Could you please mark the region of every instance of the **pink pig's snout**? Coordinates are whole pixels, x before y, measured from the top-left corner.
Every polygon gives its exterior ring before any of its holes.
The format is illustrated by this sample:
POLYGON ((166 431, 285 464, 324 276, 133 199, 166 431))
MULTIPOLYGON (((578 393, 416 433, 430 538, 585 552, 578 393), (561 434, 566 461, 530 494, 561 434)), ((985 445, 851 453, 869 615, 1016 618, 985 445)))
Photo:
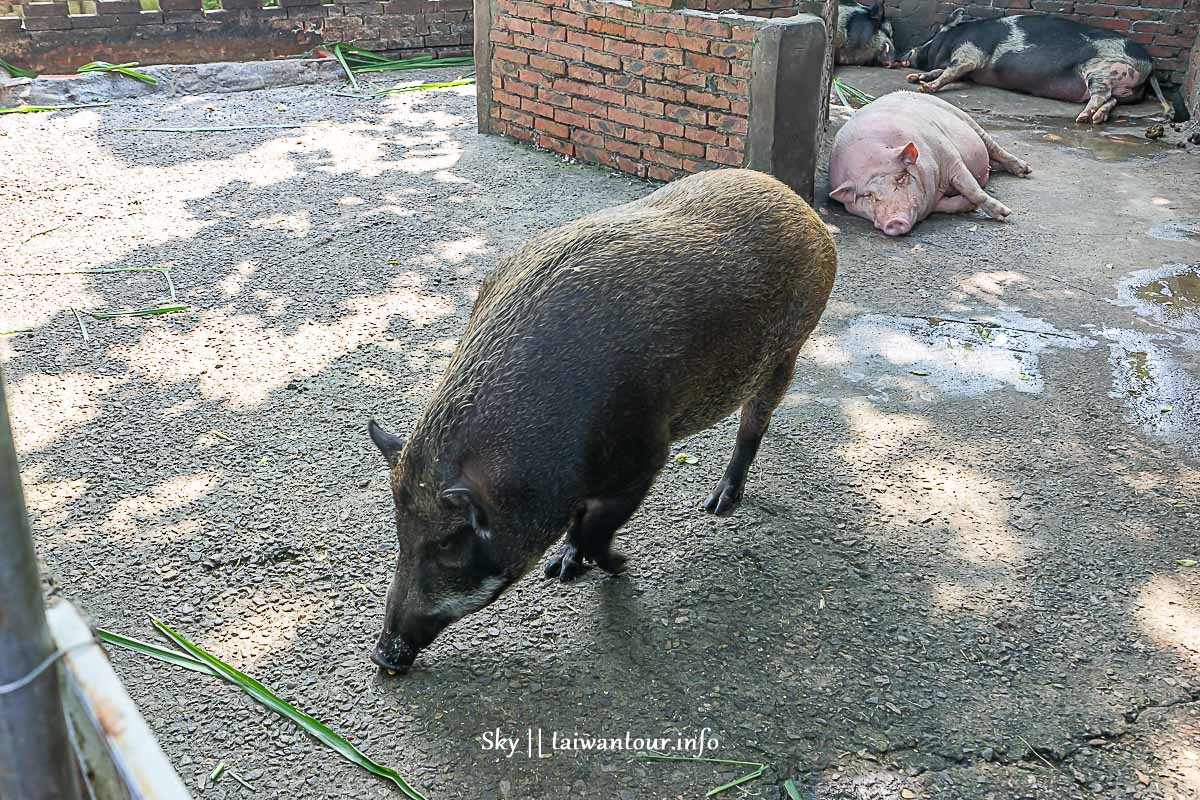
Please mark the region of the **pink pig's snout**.
POLYGON ((905 218, 901 217, 893 217, 877 227, 889 236, 901 236, 906 234, 912 230, 912 222, 905 218))

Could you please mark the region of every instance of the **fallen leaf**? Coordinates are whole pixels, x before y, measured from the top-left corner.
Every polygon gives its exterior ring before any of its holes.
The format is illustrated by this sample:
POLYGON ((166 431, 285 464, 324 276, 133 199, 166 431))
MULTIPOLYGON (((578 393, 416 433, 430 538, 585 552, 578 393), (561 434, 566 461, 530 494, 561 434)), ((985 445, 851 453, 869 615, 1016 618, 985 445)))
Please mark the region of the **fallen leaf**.
POLYGON ((917 797, 916 792, 906 787, 901 789, 900 796, 906 800, 912 800, 917 797))
POLYGON ((1150 786, 1151 780, 1149 776, 1139 770, 1135 768, 1135 774, 1139 782, 1144 786, 1150 786))
POLYGON ((1199 563, 1193 559, 1177 559, 1175 563, 1179 566, 1187 568, 1194 567, 1199 563))
POLYGON ((693 464, 698 463, 698 459, 694 456, 684 452, 682 452, 676 455, 675 460, 680 463, 693 464))
POLYGON ((1160 408, 1160 412, 1165 414, 1166 413, 1170 413, 1173 409, 1173 407, 1169 405, 1165 405, 1160 408))

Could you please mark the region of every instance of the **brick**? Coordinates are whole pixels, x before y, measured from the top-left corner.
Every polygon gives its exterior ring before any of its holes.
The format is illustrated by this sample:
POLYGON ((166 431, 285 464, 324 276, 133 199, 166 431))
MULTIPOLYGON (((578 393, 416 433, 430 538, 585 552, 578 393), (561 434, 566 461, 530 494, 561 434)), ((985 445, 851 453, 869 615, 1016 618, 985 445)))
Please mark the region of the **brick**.
POLYGON ((1023 10, 1031 8, 1030 0, 992 0, 993 6, 997 8, 1015 9, 1019 9, 1023 10))
POLYGON ((707 77, 705 73, 690 70, 668 67, 664 69, 664 76, 665 80, 675 83, 691 86, 702 87, 707 85, 707 77))
POLYGON ((745 96, 749 96, 750 86, 747 80, 732 78, 718 75, 713 77, 712 82, 712 87, 714 91, 733 95, 745 96))
POLYGON ((489 33, 489 39, 493 44, 508 45, 512 45, 513 41, 511 33, 501 30, 492 29, 489 33))
POLYGON ((532 20, 549 21, 552 19, 552 9, 534 3, 524 2, 513 3, 515 15, 519 17, 532 20))
POLYGON ((664 84, 647 82, 645 85, 645 93, 651 97, 674 102, 679 103, 685 102, 686 98, 685 91, 677 87, 664 84))
POLYGON ((728 142, 729 149, 736 151, 743 154, 745 150, 745 141, 744 137, 738 136, 730 136, 728 142))
POLYGON ((640 144, 655 147, 662 147, 662 140, 660 136, 654 133, 631 128, 626 130, 625 135, 626 140, 640 144))
MULTIPOLYGON (((26 17, 24 21, 24 28, 28 31, 67 30, 72 29, 72 21, 65 15, 60 18, 48 16, 26 17)), ((113 15, 114 18, 118 18, 124 15, 113 15)))
POLYGON ((645 12, 645 24, 650 27, 661 28, 671 30, 683 30, 686 24, 684 16, 678 13, 654 12, 645 12))
POLYGON ((604 148, 609 151, 621 154, 630 158, 636 158, 640 157, 642 152, 640 146, 636 144, 613 138, 606 137, 604 141, 604 148))
POLYGON ((608 118, 614 122, 631 127, 638 128, 645 128, 645 117, 639 114, 628 111, 623 108, 614 108, 609 110, 608 118))
POLYGON ((622 66, 625 71, 651 80, 661 80, 664 76, 664 70, 662 66, 632 59, 622 59, 622 66))
POLYGON ((592 83, 601 84, 605 84, 605 73, 581 65, 571 64, 567 67, 568 75, 573 79, 592 83))
POLYGON ((589 124, 590 129, 617 139, 623 139, 625 131, 624 126, 619 125, 608 120, 601 118, 591 117, 589 124))
POLYGON ((647 130, 670 136, 682 136, 685 129, 683 125, 676 121, 651 117, 647 117, 645 126, 647 130))
POLYGON ((654 180, 665 182, 669 182, 677 177, 677 172, 660 166, 651 166, 647 168, 647 177, 654 180))
POLYGON ((580 145, 597 148, 603 148, 604 140, 602 136, 587 130, 577 128, 571 132, 571 140, 580 145))
POLYGON ((539 37, 529 36, 513 33, 513 46, 529 50, 540 52, 544 52, 547 45, 547 41, 539 37))
POLYGON ((656 116, 663 116, 665 112, 664 104, 660 101, 641 97, 631 93, 627 99, 629 107, 639 112, 656 116))
POLYGON ((748 133, 748 122, 746 118, 714 112, 708 112, 706 122, 708 126, 728 133, 743 134, 748 133))
POLYGON ((493 101, 515 108, 519 108, 521 103, 522 98, 516 95, 502 91, 493 91, 493 101))
POLYGON ((676 37, 676 46, 680 47, 685 50, 703 54, 708 52, 712 41, 708 37, 694 36, 681 34, 676 37))
POLYGON ((640 44, 654 46, 675 46, 678 40, 676 34, 655 28, 629 27, 627 37, 640 44))
POLYGON ((506 107, 502 107, 498 109, 501 118, 525 127, 532 127, 534 120, 533 115, 506 107))
POLYGON ((582 29, 586 27, 586 18, 570 12, 554 9, 552 12, 552 20, 557 24, 572 28, 582 29))
POLYGON ((623 171, 641 178, 645 177, 647 173, 647 167, 645 164, 625 158, 617 157, 615 167, 623 171))
POLYGON ((705 112, 700 110, 684 106, 668 104, 665 107, 665 113, 671 119, 693 125, 703 125, 707 124, 707 116, 705 112))
POLYGON ((640 59, 642 55, 643 49, 641 45, 635 43, 624 41, 605 39, 604 51, 612 54, 640 59))
POLYGON ((614 168, 616 167, 615 158, 613 154, 601 149, 590 147, 576 146, 576 157, 587 162, 599 164, 614 168))
POLYGON ((740 166, 743 162, 743 157, 741 153, 728 149, 710 145, 706 148, 706 152, 705 156, 707 160, 722 164, 729 166, 740 166))
POLYGON ((754 40, 757 28, 746 25, 738 25, 732 29, 732 37, 734 41, 747 42, 751 42, 754 40))
POLYGON ((1134 21, 1131 26, 1132 30, 1139 32, 1145 32, 1153 34, 1164 34, 1168 35, 1173 34, 1177 31, 1178 27, 1177 25, 1155 21, 1134 21))
POLYGON ((649 161, 668 167, 678 169, 682 167, 682 159, 678 156, 655 148, 645 147, 642 152, 642 158, 649 161))
POLYGON ((577 45, 586 48, 599 51, 603 51, 604 39, 600 37, 570 30, 567 33, 567 41, 571 44, 577 45))
POLYGON ((616 70, 621 68, 621 61, 620 57, 614 55, 584 48, 584 62, 608 69, 612 69, 616 70))
POLYGON ((1094 27, 1123 31, 1128 30, 1130 23, 1124 19, 1114 18, 1090 20, 1088 24, 1094 27))
POLYGON ((577 128, 587 128, 589 124, 589 119, 587 116, 560 109, 555 111, 554 121, 577 128))
POLYGON ((598 101, 617 106, 624 106, 626 102, 626 96, 619 92, 614 91, 608 88, 585 84, 583 90, 580 94, 598 101))
POLYGON ((749 117, 750 112, 748 100, 742 100, 734 98, 730 98, 730 113, 738 116, 749 117))
POLYGON ((526 99, 522 99, 520 107, 524 110, 541 117, 552 119, 554 111, 552 106, 532 100, 526 99))
POLYGON ((677 48, 649 48, 644 48, 643 58, 647 61, 664 64, 679 66, 683 64, 683 51, 677 48))
POLYGON ((1064 2, 1064 0, 1032 0, 1032 5, 1033 9, 1046 12, 1063 13, 1069 12, 1072 6, 1072 2, 1064 2))
POLYGON ((1185 7, 1185 0, 1141 0, 1140 5, 1145 8, 1181 9, 1185 7))
POLYGON ((584 114, 606 120, 608 111, 608 106, 601 104, 589 99, 578 97, 572 98, 572 109, 584 114))
POLYGON ((686 29, 690 32, 703 34, 710 37, 727 39, 731 37, 732 30, 729 24, 715 20, 702 17, 690 16, 686 16, 686 29))
POLYGON ((684 65, 697 70, 704 71, 720 75, 727 75, 730 71, 730 65, 728 60, 687 51, 684 55, 684 65))
POLYGON ((45 3, 31 3, 23 5, 23 13, 26 20, 34 18, 49 17, 66 17, 68 13, 68 4, 65 2, 47 2, 45 3))
POLYGON ((1076 3, 1074 7, 1074 13, 1092 16, 1107 17, 1115 16, 1117 11, 1115 7, 1111 6, 1087 3, 1076 3))
POLYGON ((524 65, 528 64, 528 55, 520 51, 504 47, 494 47, 493 53, 493 57, 516 64, 524 65))
POLYGON ((574 146, 568 142, 563 141, 550 135, 543 134, 537 137, 537 143, 539 147, 569 156, 574 155, 574 146))
POLYGON ((567 67, 566 63, 560 60, 536 55, 531 55, 529 59, 529 64, 532 68, 537 69, 545 73, 555 75, 564 75, 567 71, 567 67))
POLYGON ((699 143, 716 145, 717 146, 726 146, 728 139, 726 135, 711 129, 691 126, 687 126, 684 130, 684 136, 689 139, 699 143))
POLYGON ((539 86, 537 99, 542 102, 559 107, 568 109, 572 107, 574 99, 570 95, 544 88, 539 86))
POLYGON ((496 26, 505 30, 526 34, 531 34, 533 31, 533 23, 525 20, 514 17, 500 17, 496 26))
POLYGON ((689 103, 695 105, 700 105, 725 110, 730 110, 730 102, 728 98, 710 93, 696 90, 687 90, 686 96, 689 103))
POLYGON ((551 41, 547 43, 547 53, 571 60, 582 60, 583 55, 583 51, 580 47, 556 41, 551 41))
POLYGON ((721 58, 749 60, 752 55, 752 46, 747 44, 743 44, 731 42, 715 41, 711 41, 709 51, 713 55, 721 58))
POLYGON ((1196 40, 1187 36, 1163 36, 1155 36, 1153 41, 1157 45, 1167 47, 1190 48, 1196 40))
POLYGON ((697 142, 673 138, 669 137, 663 140, 663 148, 669 152, 683 156, 684 155, 698 157, 703 157, 705 153, 705 146, 697 142))
POLYGON ((626 26, 618 22, 602 18, 592 18, 587 20, 586 31, 619 38, 625 38, 627 34, 626 26))
POLYGON ((561 138, 568 138, 570 134, 570 130, 566 125, 552 120, 539 117, 535 120, 534 129, 561 138))
POLYGON ((509 79, 505 81, 505 90, 513 94, 524 98, 535 99, 538 95, 538 91, 537 87, 517 80, 509 79))
POLYGON ((565 41, 566 35, 566 31, 560 26, 536 22, 531 24, 533 34, 545 39, 555 41, 565 41))
POLYGON ((140 13, 141 9, 140 3, 136 0, 96 0, 96 14, 101 15, 113 13, 140 13))
POLYGON ((558 78, 553 81, 552 88, 556 91, 562 92, 573 95, 582 95, 588 89, 587 85, 573 80, 558 78))

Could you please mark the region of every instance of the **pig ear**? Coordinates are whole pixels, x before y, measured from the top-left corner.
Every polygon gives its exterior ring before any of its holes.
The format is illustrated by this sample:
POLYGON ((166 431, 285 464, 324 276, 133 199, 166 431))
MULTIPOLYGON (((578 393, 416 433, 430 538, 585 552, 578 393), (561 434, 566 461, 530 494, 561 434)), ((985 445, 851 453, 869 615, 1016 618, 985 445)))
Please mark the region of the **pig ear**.
POLYGON ((404 441, 383 429, 375 420, 371 419, 368 423, 368 431, 373 442, 389 462, 393 463, 398 458, 404 447, 404 441))
POLYGON ((832 191, 830 194, 830 198, 838 202, 845 203, 853 202, 856 197, 856 191, 854 187, 850 182, 846 182, 832 191))
POLYGON ((473 491, 465 486, 453 486, 442 491, 440 496, 443 501, 452 506, 467 511, 472 526, 477 534, 485 538, 490 535, 487 516, 481 504, 473 491))
POLYGON ((909 142, 902 149, 899 154, 899 159, 907 165, 911 165, 917 161, 919 156, 919 152, 916 146, 913 142, 909 142))

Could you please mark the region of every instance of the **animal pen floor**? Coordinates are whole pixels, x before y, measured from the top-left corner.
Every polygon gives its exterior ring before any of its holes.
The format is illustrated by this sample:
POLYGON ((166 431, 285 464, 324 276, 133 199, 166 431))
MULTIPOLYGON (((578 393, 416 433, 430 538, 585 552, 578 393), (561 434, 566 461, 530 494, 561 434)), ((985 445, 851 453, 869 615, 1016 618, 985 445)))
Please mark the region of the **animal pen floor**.
MULTIPOLYGON (((988 189, 1015 212, 1009 225, 976 216, 934 217, 893 241, 821 200, 822 216, 835 227, 841 266, 833 299, 754 467, 745 505, 724 521, 696 510, 731 450, 735 420, 681 444, 651 495, 621 536, 631 569, 618 579, 592 573, 569 587, 531 575, 495 605, 446 631, 405 678, 382 677, 368 661, 392 567, 394 539, 385 469, 364 432, 369 415, 404 433, 443 370, 483 273, 536 231, 647 193, 655 187, 475 133, 472 86, 365 101, 336 96, 334 85, 119 103, 109 108, 0 118, 4 273, 0 280, 0 330, 31 329, 0 340, 30 510, 51 591, 77 601, 102 627, 153 640, 153 613, 338 730, 434 798, 696 798, 741 768, 635 760, 629 752, 551 752, 552 732, 616 737, 717 736, 717 757, 767 763, 767 773, 728 795, 779 799, 783 780, 794 777, 804 798, 1187 798, 1200 792, 1200 567, 1200 342, 1200 157, 1055 121, 981 115, 981 122, 1035 169, 1029 181, 998 175, 988 189), (43 273, 168 266, 184 313, 103 321, 85 317, 87 341, 70 309, 128 309, 157 304, 169 291, 160 273, 47 275, 43 273), (125 127, 294 123, 310 127, 201 134, 120 132, 125 127), (485 732, 522 739, 512 758, 483 749, 485 732), (544 759, 524 749, 528 730, 544 732, 544 759)), ((386 798, 395 794, 227 685, 123 652, 112 653, 118 672, 196 797, 386 798), (255 787, 207 776, 222 761, 255 787)))

